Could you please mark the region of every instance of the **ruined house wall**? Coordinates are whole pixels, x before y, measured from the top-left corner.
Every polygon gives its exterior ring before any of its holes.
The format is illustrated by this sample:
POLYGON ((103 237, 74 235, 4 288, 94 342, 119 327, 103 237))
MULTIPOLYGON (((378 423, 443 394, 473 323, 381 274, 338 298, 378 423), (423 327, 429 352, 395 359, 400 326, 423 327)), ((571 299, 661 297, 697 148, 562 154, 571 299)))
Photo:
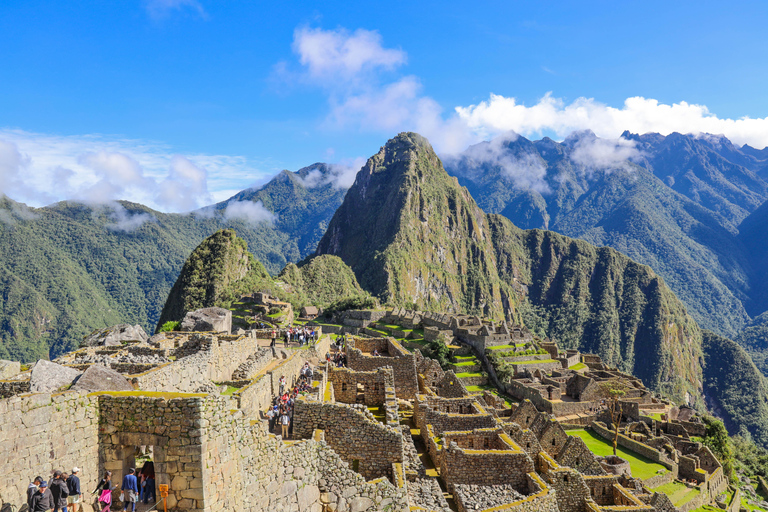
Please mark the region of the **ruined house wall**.
POLYGON ((440 474, 450 490, 454 484, 469 484, 492 485, 510 484, 520 492, 527 493, 527 473, 534 471, 534 465, 527 453, 521 450, 466 450, 454 445, 448 446, 443 450, 440 467, 440 474))
POLYGON ((247 358, 259 350, 256 339, 248 336, 209 336, 195 335, 184 346, 189 345, 193 348, 199 344, 199 350, 185 357, 179 358, 174 362, 165 364, 147 372, 133 376, 140 389, 151 391, 176 392, 194 392, 209 381, 224 381, 231 380, 232 375, 247 358))
POLYGON ((350 464, 355 460, 359 461, 359 472, 367 478, 392 477, 392 463, 403 463, 403 440, 401 430, 396 426, 385 425, 377 421, 373 417, 344 404, 324 403, 310 400, 300 396, 295 402, 294 417, 294 436, 298 438, 310 438, 316 429, 324 430, 326 442, 338 453, 343 460, 350 464))
POLYGON ((372 407, 382 406, 385 402, 385 388, 394 386, 394 380, 392 370, 388 368, 381 368, 375 371, 368 372, 351 370, 347 368, 341 368, 331 367, 329 379, 333 385, 335 400, 342 403, 356 403, 357 397, 357 384, 364 386, 365 404, 372 407))
POLYGON ((347 347, 348 367, 358 371, 371 371, 388 366, 392 367, 394 372, 396 393, 399 398, 406 399, 413 399, 418 391, 418 383, 416 371, 416 364, 414 355, 405 350, 397 341, 391 338, 354 338, 347 347), (381 350, 387 350, 390 356, 370 356, 363 354, 363 351, 371 353, 374 349, 381 350))
POLYGON ((31 385, 30 380, 4 380, 0 382, 0 399, 8 398, 13 396, 30 392, 31 385))
MULTIPOLYGON (((672 471, 677 475, 678 469, 678 465, 661 452, 643 443, 631 439, 623 434, 619 434, 618 445, 623 447, 629 450, 644 456, 666 467, 672 471)), ((604 426, 597 422, 592 422, 590 429, 605 439, 611 441, 614 439, 614 434, 604 426)))
POLYGON ((414 410, 414 415, 417 427, 424 432, 427 425, 431 425, 436 434, 441 434, 446 431, 462 431, 494 427, 496 424, 494 417, 483 410, 478 414, 445 413, 433 410, 425 403, 418 403, 414 410))
POLYGON ((586 475, 604 475, 605 471, 596 459, 594 455, 589 449, 581 438, 577 436, 569 436, 564 446, 555 459, 561 466, 565 466, 573 468, 586 475))
POLYGON ((23 395, 0 400, 0 468, 3 478, 0 488, 0 505, 10 503, 17 510, 26 503, 26 489, 35 476, 41 476, 47 480, 55 469, 70 471, 75 465, 81 469, 80 476, 84 491, 95 488, 99 478, 98 423, 98 413, 96 399, 75 391, 69 391, 64 393, 23 395))

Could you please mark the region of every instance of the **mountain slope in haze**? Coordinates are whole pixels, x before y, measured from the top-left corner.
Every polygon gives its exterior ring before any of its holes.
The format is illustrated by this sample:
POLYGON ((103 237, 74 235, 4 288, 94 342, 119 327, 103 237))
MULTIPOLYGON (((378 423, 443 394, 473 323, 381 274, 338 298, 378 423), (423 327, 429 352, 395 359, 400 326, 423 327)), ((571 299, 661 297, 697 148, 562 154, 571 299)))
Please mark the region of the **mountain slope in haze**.
POLYGON ((574 133, 561 143, 547 138, 532 142, 522 137, 508 136, 473 146, 457 157, 447 160, 446 170, 459 178, 486 211, 502 214, 520 227, 549 229, 599 245, 608 245, 655 269, 689 308, 691 314, 702 326, 733 336, 749 322, 754 285, 750 269, 749 252, 736 240, 742 220, 768 198, 768 184, 754 172, 762 165, 760 156, 750 156, 747 148, 737 148, 721 138, 673 134, 666 137, 656 134, 634 135, 626 132, 620 141, 606 141, 589 132, 574 133))
POLYGON ((157 323, 165 301, 187 257, 206 237, 223 228, 235 228, 259 261, 265 261, 266 270, 276 274, 290 261, 299 261, 311 252, 344 193, 333 185, 328 167, 318 164, 293 173, 285 171, 261 188, 248 190, 218 205, 187 214, 165 214, 134 203, 122 202, 102 205, 62 202, 42 208, 30 208, 4 197, 0 198, 0 279, 4 291, 0 304, 0 358, 29 362, 42 358, 53 358, 78 346, 83 336, 98 328, 120 323, 141 324, 149 333, 157 323))
POLYGON ((520 230, 504 217, 484 214, 467 190, 447 175, 427 140, 417 134, 403 133, 388 142, 379 153, 368 160, 331 221, 328 230, 318 246, 318 254, 337 254, 352 268, 362 286, 386 302, 399 305, 411 303, 426 310, 478 313, 515 320, 523 317, 532 328, 559 339, 565 347, 597 352, 608 362, 641 377, 651 387, 680 399, 687 395, 694 401, 701 396, 701 333, 680 302, 652 270, 611 249, 594 247, 587 243, 550 232, 520 230))

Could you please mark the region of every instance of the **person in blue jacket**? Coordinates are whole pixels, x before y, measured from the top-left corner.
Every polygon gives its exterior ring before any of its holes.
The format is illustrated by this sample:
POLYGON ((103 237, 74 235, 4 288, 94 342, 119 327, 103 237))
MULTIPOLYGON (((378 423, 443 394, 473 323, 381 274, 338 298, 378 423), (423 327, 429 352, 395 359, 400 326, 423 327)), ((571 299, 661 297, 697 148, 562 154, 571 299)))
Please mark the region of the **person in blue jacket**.
POLYGON ((128 474, 124 476, 121 487, 124 496, 123 498, 124 512, 126 512, 128 508, 128 504, 130 503, 132 512, 135 512, 136 504, 138 496, 138 483, 134 468, 130 468, 128 474))

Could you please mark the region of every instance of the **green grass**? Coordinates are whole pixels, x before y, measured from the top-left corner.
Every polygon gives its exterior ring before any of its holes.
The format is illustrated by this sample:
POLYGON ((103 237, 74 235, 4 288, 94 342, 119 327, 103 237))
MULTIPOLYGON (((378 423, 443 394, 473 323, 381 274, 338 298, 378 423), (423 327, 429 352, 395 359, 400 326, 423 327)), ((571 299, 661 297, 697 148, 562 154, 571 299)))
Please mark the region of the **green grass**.
POLYGON ((587 368, 587 365, 583 363, 580 362, 570 367, 568 368, 576 371, 587 368))
POLYGON ((654 491, 663 493, 668 495, 673 504, 677 507, 681 506, 695 498, 701 492, 696 488, 690 488, 680 482, 674 481, 652 489, 654 491))
POLYGON ((552 359, 546 359, 542 360, 534 360, 514 361, 509 363, 509 364, 516 365, 524 364, 543 363, 550 363, 557 362, 556 360, 552 359))
POLYGON ((509 345, 504 345, 489 347, 486 348, 486 350, 491 350, 495 351, 496 350, 513 349, 517 346, 513 344, 507 344, 509 345))
MULTIPOLYGON (((617 455, 629 462, 633 476, 645 480, 657 475, 658 470, 668 471, 665 467, 646 458, 641 455, 626 450, 620 446, 617 449, 617 455)), ((581 429, 568 431, 568 435, 574 435, 582 438, 586 445, 595 455, 602 456, 613 455, 613 449, 612 444, 591 431, 581 429)))
POLYGON ((660 413, 650 413, 646 415, 658 421, 662 421, 662 414, 660 413))
POLYGON ((461 378, 467 378, 480 377, 484 376, 480 373, 475 373, 464 372, 456 374, 456 377, 461 378))
POLYGON ((475 356, 474 355, 470 355, 468 356, 454 356, 455 359, 460 361, 477 360, 475 356))
POLYGON ((232 386, 227 386, 227 389, 223 392, 220 394, 223 396, 231 396, 232 394, 240 389, 232 386))
POLYGON ((474 361, 465 361, 456 363, 452 363, 453 366, 473 366, 480 363, 476 360, 474 361))

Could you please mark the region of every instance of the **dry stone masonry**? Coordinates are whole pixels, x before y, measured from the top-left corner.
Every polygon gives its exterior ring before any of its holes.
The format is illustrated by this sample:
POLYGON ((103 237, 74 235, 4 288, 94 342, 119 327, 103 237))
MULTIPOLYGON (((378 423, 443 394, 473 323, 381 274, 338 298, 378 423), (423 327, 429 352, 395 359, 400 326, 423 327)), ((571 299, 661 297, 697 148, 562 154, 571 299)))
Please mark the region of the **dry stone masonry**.
MULTIPOLYGON (((390 311, 351 311, 338 316, 346 332, 374 332, 376 336, 345 336, 346 368, 325 362, 325 353, 336 351, 326 333, 311 347, 271 349, 262 332, 240 330, 231 335, 231 317, 217 312, 198 312, 187 320, 187 329, 206 328, 208 332, 173 332, 144 337, 126 325, 94 333, 82 348, 53 362, 39 362, 29 371, 14 363, 0 362, 0 466, 5 478, 0 488, 0 507, 9 504, 18 509, 26 502, 26 487, 35 475, 80 466, 83 489, 92 490, 105 469, 118 481, 135 462, 138 448, 151 451, 158 483, 169 487, 167 510, 205 512, 241 511, 256 512, 489 511, 544 512, 677 511, 667 497, 648 489, 681 478, 700 491, 683 512, 714 501, 727 485, 720 463, 707 447, 691 438, 705 434, 700 420, 686 409, 675 409, 651 396, 639 380, 606 367, 592 356, 559 350, 555 342, 542 342, 543 353, 520 355, 517 349, 534 343, 531 334, 521 328, 465 315, 445 315, 399 309, 390 311), (422 332, 425 340, 445 336, 492 373, 486 353, 515 346, 504 357, 521 364, 514 377, 501 388, 521 402, 511 405, 491 391, 469 392, 465 381, 408 345, 381 334, 379 326, 406 340, 422 332), (620 406, 619 445, 666 467, 667 471, 642 481, 634 477, 624 460, 595 457, 581 438, 569 434, 562 422, 574 421, 607 439, 612 435, 611 420, 600 406, 600 385, 620 381, 628 390, 620 406), (264 413, 278 392, 281 376, 293 386, 308 359, 316 363, 308 391, 296 399, 293 412, 293 438, 289 441, 269 433, 264 413), (663 411, 663 422, 647 415, 649 411, 663 411)), ((84 510, 91 512, 95 504, 87 500, 84 510)))

